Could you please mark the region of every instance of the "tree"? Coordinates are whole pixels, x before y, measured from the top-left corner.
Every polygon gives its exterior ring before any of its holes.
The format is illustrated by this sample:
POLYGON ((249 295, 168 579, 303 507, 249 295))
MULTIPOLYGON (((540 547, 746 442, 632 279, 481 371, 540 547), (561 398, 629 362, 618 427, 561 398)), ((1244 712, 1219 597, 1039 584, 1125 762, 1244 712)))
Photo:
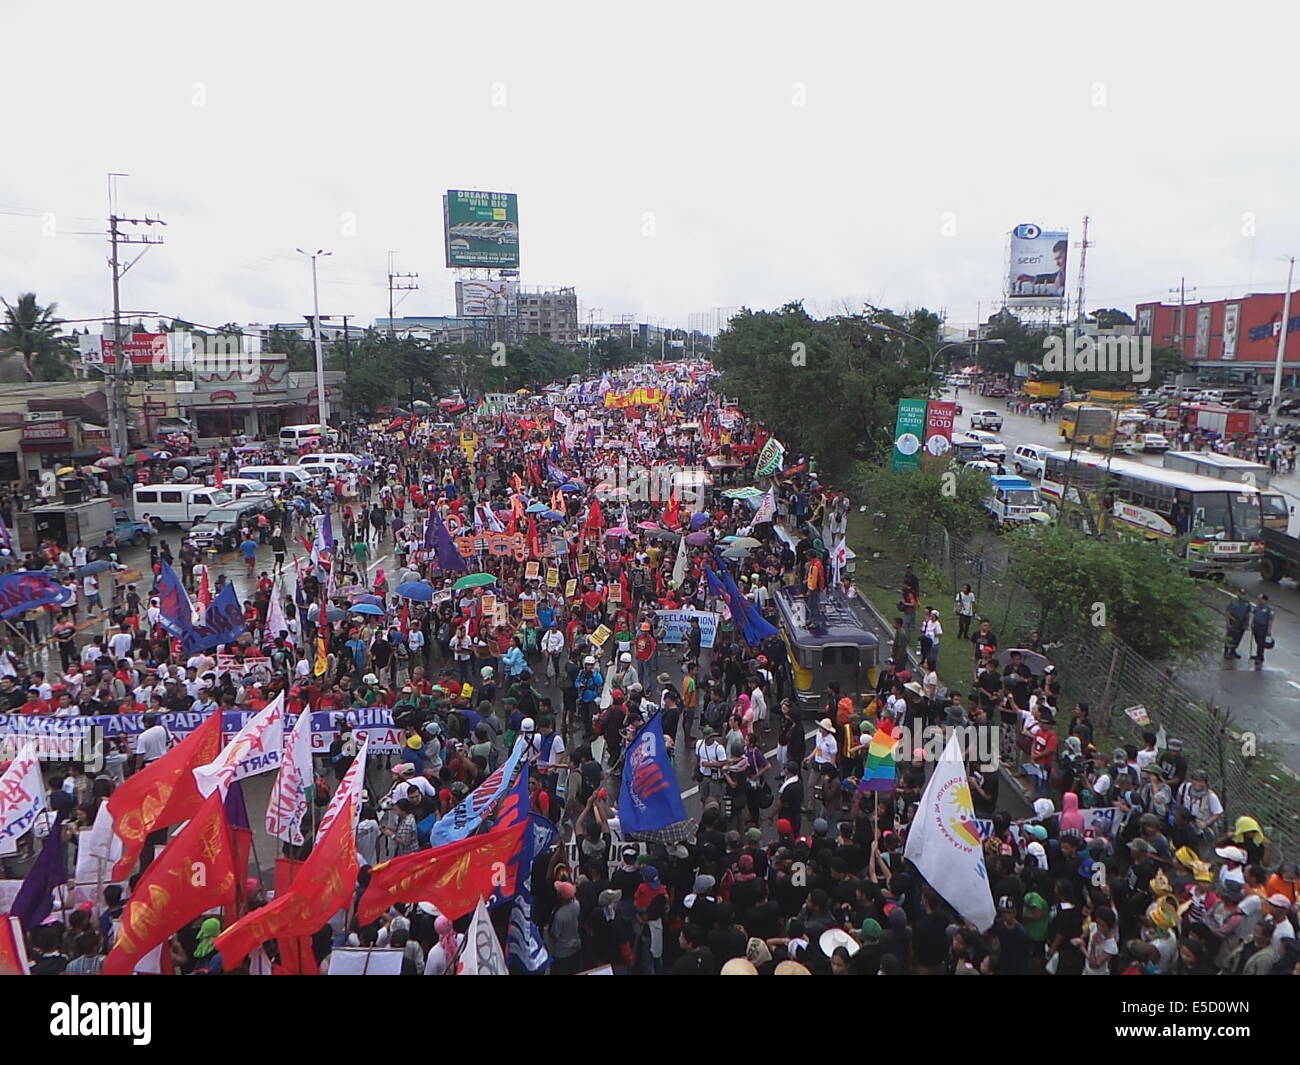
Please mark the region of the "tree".
POLYGON ((990 318, 983 338, 1003 340, 1004 344, 980 346, 978 350, 978 364, 981 370, 988 373, 1007 375, 1012 374, 1017 363, 1037 364, 1042 361, 1044 350, 1044 340, 1052 333, 1030 329, 1014 315, 1007 311, 1002 311, 990 318))
POLYGON ((267 342, 267 352, 287 355, 289 369, 293 371, 309 371, 315 369, 314 346, 312 342, 304 339, 297 331, 286 330, 276 326, 271 329, 267 342))
POLYGON ((5 321, 0 333, 0 352, 21 357, 26 381, 66 379, 72 375, 67 363, 71 350, 69 338, 64 335, 61 321, 55 314, 57 305, 53 303, 44 307, 38 304, 35 293, 24 293, 14 304, 4 299, 5 321))
POLYGON ((855 462, 882 458, 892 446, 898 400, 905 396, 924 396, 929 358, 934 346, 907 340, 875 326, 892 324, 929 342, 938 319, 924 311, 905 318, 873 308, 867 315, 847 315, 816 320, 796 301, 773 312, 742 309, 719 338, 713 363, 722 373, 720 389, 738 400, 758 420, 773 430, 787 447, 816 456, 821 469, 831 478, 849 471, 855 462))
POLYGON ((1187 574, 1186 561, 1166 542, 1147 542, 1130 536, 1096 538, 1064 524, 1016 530, 1009 537, 1014 573, 1042 603, 1049 604, 1066 628, 1091 624, 1104 626, 1143 656, 1156 661, 1194 656, 1213 635, 1214 626, 1203 611, 1187 608, 1199 600, 1199 583, 1187 574))
POLYGON ((887 514, 886 535, 914 537, 932 523, 940 525, 956 538, 967 539, 988 521, 980 501, 989 486, 987 475, 971 469, 950 470, 941 468, 896 472, 887 467, 860 464, 852 479, 856 497, 873 511, 887 514))
POLYGON ((1125 311, 1115 308, 1104 308, 1093 311, 1089 317, 1099 329, 1110 329, 1122 326, 1130 326, 1134 324, 1133 320, 1125 311))

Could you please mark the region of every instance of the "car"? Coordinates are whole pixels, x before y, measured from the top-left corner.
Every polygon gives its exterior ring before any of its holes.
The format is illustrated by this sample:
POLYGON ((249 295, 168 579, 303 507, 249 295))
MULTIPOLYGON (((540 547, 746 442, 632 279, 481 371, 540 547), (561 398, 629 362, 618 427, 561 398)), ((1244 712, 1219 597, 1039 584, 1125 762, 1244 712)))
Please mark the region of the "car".
POLYGON ((113 536, 117 544, 122 545, 138 546, 146 543, 155 531, 150 523, 134 519, 129 510, 122 508, 115 508, 113 512, 114 521, 113 536))
POLYGON ((1024 476, 1041 476, 1045 468, 1045 456, 1052 449, 1036 445, 1019 445, 1013 450, 1012 466, 1016 474, 1024 476))
POLYGON ((954 415, 959 416, 963 414, 963 406, 958 402, 954 402, 954 415))
POLYGON ((1003 415, 999 411, 991 409, 972 411, 970 424, 972 429, 999 431, 1003 428, 1003 415))
POLYGON ((1010 391, 1007 387, 1000 385, 995 385, 988 388, 984 394, 987 396, 996 398, 1003 397, 1007 397, 1011 395, 1010 391))
POLYGON ((240 526, 244 524, 255 522, 257 515, 265 509, 261 504, 244 502, 210 510, 190 528, 189 536, 201 550, 232 551, 238 547, 240 526))
POLYGON ((1150 453, 1169 451, 1170 441, 1161 433, 1144 433, 1140 435, 1139 443, 1142 451, 1150 453))
POLYGON ((1006 458, 1007 449, 1004 443, 991 433, 978 430, 970 430, 966 435, 981 445, 981 458, 990 459, 1000 462, 1006 458))

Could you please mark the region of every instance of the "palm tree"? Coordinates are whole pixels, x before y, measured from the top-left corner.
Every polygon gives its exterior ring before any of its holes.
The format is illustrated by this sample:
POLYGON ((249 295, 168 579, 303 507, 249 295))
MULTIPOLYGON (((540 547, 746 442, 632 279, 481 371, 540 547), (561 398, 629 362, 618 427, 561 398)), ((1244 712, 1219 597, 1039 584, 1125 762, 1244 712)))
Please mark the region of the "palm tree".
POLYGON ((55 316, 56 304, 52 303, 45 307, 39 305, 34 293, 21 294, 15 304, 1 298, 5 308, 5 321, 0 333, 0 352, 18 355, 22 359, 26 380, 30 382, 38 379, 53 380, 65 376, 67 372, 66 360, 69 352, 68 339, 63 333, 61 320, 55 316))

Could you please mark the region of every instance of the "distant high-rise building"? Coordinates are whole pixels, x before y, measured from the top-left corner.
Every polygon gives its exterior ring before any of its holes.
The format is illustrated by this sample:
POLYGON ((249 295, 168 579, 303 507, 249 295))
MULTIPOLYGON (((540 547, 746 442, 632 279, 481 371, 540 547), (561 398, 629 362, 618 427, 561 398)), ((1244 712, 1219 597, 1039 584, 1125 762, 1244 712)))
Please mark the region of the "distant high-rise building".
POLYGON ((520 325, 523 334, 539 336, 560 344, 571 345, 577 344, 579 339, 578 314, 578 303, 575 289, 570 286, 551 290, 521 290, 518 300, 520 325))

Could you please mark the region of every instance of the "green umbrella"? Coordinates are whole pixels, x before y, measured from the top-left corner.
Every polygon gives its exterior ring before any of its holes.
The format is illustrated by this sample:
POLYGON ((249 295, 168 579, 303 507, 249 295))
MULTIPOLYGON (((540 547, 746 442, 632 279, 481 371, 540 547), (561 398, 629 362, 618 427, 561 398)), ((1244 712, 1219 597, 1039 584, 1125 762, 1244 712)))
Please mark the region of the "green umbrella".
POLYGON ((467 588, 484 586, 496 583, 497 579, 495 576, 487 573, 476 573, 467 575, 458 579, 453 586, 454 590, 459 591, 467 588))

